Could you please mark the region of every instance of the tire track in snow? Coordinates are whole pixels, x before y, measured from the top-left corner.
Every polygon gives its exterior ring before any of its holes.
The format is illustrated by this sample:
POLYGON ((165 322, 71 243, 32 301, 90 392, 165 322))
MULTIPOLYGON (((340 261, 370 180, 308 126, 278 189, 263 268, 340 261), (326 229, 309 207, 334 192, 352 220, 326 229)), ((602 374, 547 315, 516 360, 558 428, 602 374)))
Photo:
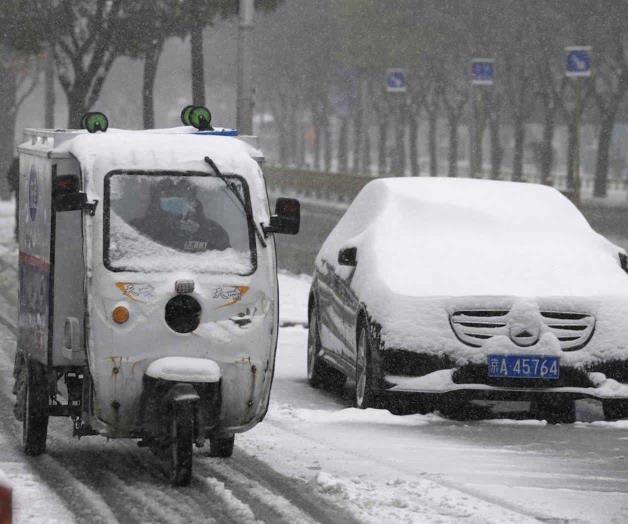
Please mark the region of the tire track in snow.
MULTIPOLYGON (((74 514, 78 521, 98 523, 108 523, 116 520, 108 506, 99 495, 67 473, 64 467, 51 457, 44 455, 39 457, 24 457, 25 462, 44 480, 51 490, 58 495, 70 512, 74 514)), ((13 403, 7 395, 5 390, 0 395, 0 410, 5 416, 0 417, 0 431, 4 434, 14 437, 14 448, 18 453, 22 453, 18 443, 21 439, 21 424, 12 416, 13 408, 13 403)))
POLYGON ((232 459, 220 461, 201 460, 197 462, 213 475, 223 478, 225 482, 235 487, 240 487, 237 491, 238 496, 245 498, 251 507, 258 507, 263 504, 280 519, 271 522, 317 522, 323 524, 353 524, 358 522, 352 515, 315 493, 306 483, 297 479, 287 477, 273 470, 269 465, 237 448, 232 459))
POLYGON ((218 479, 223 485, 229 485, 241 500, 245 500, 249 507, 253 509, 257 517, 267 523, 289 523, 297 522, 308 523, 313 522, 310 518, 282 496, 272 492, 256 481, 241 474, 233 468, 233 458, 210 464, 204 461, 200 461, 201 468, 196 469, 198 475, 209 475, 201 478, 206 481, 218 479))
MULTIPOLYGON (((162 484, 167 482, 166 465, 146 450, 138 450, 132 441, 118 440, 109 447, 100 439, 78 441, 66 434, 72 429, 67 419, 50 418, 47 454, 28 461, 50 488, 57 494, 79 522, 91 523, 128 522, 213 522, 239 524, 243 522, 289 523, 298 522, 343 523, 354 524, 356 520, 338 508, 329 507, 329 502, 311 493, 306 484, 282 476, 260 461, 236 449, 235 458, 214 462, 196 452, 192 485, 184 489, 162 484)), ((17 330, 15 320, 5 311, 15 293, 0 282, 0 295, 8 303, 0 304, 0 329, 11 343, 4 346, 4 374, 7 379, 11 368, 17 330)), ((2 418, 0 429, 14 437, 18 443, 21 436, 21 425, 12 418, 13 397, 8 386, 0 397, 0 411, 10 415, 2 418)), ((0 272, 12 269, 0 257, 0 272)))
MULTIPOLYGON (((145 450, 138 449, 132 441, 119 440, 108 447, 102 438, 92 440, 84 439, 80 441, 68 436, 71 426, 69 419, 50 418, 49 427, 47 453, 39 457, 26 459, 52 491, 56 493, 79 522, 90 523, 123 522, 127 523, 164 522, 211 522, 214 516, 220 524, 238 523, 242 521, 233 512, 233 505, 226 504, 223 497, 217 496, 210 483, 198 482, 187 488, 174 488, 168 485, 165 464, 145 450), (137 486, 138 479, 142 479, 141 488, 137 486)), ((0 396, 0 412, 7 415, 0 418, 0 430, 14 438, 17 452, 22 453, 17 443, 21 440, 21 424, 13 418, 13 397, 10 390, 10 381, 5 380, 5 385, 0 396)), ((13 341, 15 330, 14 322, 0 313, 0 323, 10 331, 3 338, 13 341)), ((12 365, 5 348, 5 355, 0 356, 0 368, 7 379, 12 365)))

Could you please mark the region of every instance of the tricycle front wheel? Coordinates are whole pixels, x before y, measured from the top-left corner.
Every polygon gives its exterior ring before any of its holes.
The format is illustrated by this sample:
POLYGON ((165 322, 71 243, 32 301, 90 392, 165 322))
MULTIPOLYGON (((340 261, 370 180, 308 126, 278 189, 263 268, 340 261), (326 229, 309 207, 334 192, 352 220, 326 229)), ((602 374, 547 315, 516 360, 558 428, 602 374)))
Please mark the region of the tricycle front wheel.
POLYGON ((171 483, 175 486, 186 486, 191 483, 194 436, 194 417, 192 405, 188 403, 173 406, 171 423, 170 446, 170 477, 171 483))

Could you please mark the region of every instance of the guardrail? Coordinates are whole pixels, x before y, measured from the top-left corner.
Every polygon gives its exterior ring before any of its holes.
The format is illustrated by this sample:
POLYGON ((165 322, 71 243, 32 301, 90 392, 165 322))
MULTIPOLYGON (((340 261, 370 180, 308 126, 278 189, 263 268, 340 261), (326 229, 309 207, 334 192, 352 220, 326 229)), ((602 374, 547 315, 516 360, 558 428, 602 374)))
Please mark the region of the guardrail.
MULTIPOLYGON (((266 178, 271 188, 295 191, 309 197, 332 201, 349 201, 353 199, 366 183, 376 178, 368 175, 355 175, 271 166, 264 169, 266 178)), ((613 205, 628 206, 628 194, 623 182, 609 181, 609 194, 607 199, 596 199, 599 206, 605 201, 613 205)), ((592 194, 592 180, 582 179, 581 197, 590 201, 592 194)), ((566 176, 553 175, 554 186, 573 200, 566 190, 566 176)), ((523 181, 536 183, 540 183, 539 177, 527 175, 523 181)), ((479 178, 489 178, 489 172, 482 172, 479 178)), ((460 177, 464 176, 464 172, 460 172, 460 177)))
MULTIPOLYGON (((264 171, 270 191, 273 195, 288 194, 303 198, 308 198, 330 203, 350 203, 358 193, 374 177, 311 171, 287 168, 265 167, 264 171)), ((621 200, 611 201, 614 199, 598 200, 586 200, 577 204, 580 209, 594 229, 605 235, 620 239, 627 239, 623 244, 628 248, 628 206, 625 197, 621 200)), ((573 195, 566 194, 567 197, 573 200, 573 195)))
POLYGON ((296 192, 307 197, 330 201, 351 201, 367 183, 373 179, 372 177, 333 173, 329 173, 276 167, 266 167, 264 171, 267 182, 270 188, 275 191, 296 192))

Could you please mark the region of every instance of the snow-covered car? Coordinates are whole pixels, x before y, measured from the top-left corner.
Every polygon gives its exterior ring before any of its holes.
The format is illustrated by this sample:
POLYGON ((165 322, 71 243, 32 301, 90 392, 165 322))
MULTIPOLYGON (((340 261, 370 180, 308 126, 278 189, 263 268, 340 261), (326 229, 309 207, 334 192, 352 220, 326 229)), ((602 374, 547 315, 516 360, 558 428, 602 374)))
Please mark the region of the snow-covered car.
POLYGON ((628 278, 625 252, 594 231, 576 207, 557 190, 541 185, 484 180, 429 178, 399 178, 373 180, 361 191, 323 245, 317 257, 309 301, 308 379, 312 386, 342 385, 348 376, 356 381, 355 404, 362 409, 390 399, 408 399, 416 410, 438 408, 453 413, 472 400, 527 400, 534 414, 551 421, 574 421, 576 398, 601 399, 607 419, 628 417, 628 278))

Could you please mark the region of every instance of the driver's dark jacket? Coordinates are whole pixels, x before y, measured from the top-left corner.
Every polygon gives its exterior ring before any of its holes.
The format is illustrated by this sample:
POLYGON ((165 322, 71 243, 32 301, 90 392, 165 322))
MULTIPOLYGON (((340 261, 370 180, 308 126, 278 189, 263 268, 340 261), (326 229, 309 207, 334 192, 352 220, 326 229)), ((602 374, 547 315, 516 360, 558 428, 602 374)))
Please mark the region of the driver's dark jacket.
POLYGON ((196 213, 192 216, 180 217, 160 210, 155 212, 147 214, 144 218, 133 220, 130 224, 143 234, 163 245, 185 252, 199 252, 211 250, 225 250, 231 246, 228 234, 217 222, 208 219, 201 213, 196 213))

